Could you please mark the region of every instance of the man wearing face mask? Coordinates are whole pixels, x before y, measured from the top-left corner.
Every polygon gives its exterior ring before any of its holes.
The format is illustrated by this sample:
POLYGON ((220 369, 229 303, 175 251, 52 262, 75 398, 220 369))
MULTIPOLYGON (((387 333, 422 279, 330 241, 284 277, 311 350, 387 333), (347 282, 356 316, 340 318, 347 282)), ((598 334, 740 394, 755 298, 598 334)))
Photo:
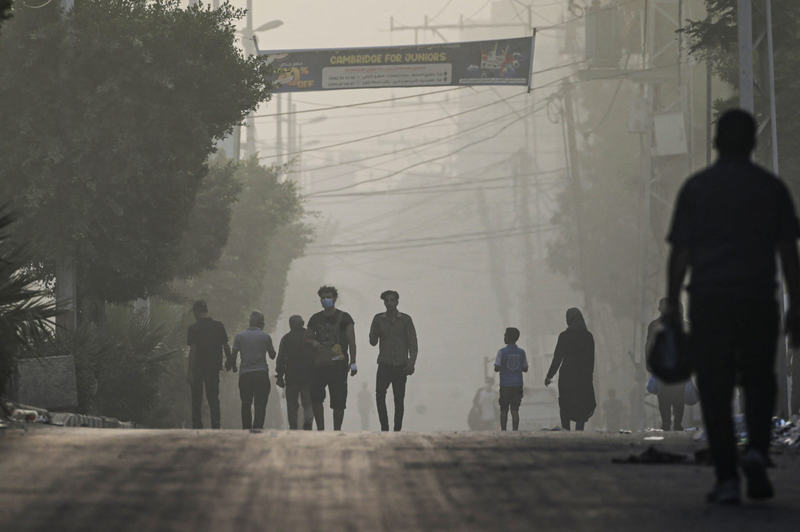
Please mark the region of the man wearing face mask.
POLYGON ((330 406, 333 410, 334 430, 341 430, 346 404, 348 389, 347 379, 349 370, 351 377, 357 374, 354 320, 349 314, 336 308, 335 304, 338 297, 338 291, 333 286, 323 286, 317 292, 324 310, 313 315, 308 322, 306 338, 316 350, 311 388, 311 398, 314 415, 318 430, 324 430, 324 415, 323 402, 326 397, 326 386, 330 394, 330 406))

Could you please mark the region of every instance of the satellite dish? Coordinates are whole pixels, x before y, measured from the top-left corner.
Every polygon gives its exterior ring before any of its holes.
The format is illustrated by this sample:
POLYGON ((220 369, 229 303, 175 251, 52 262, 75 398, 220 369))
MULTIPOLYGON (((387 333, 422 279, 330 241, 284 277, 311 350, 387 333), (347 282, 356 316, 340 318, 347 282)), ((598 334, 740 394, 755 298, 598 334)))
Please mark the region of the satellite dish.
POLYGON ((253 31, 255 32, 261 32, 270 30, 282 26, 283 22, 280 20, 273 20, 260 26, 253 31))

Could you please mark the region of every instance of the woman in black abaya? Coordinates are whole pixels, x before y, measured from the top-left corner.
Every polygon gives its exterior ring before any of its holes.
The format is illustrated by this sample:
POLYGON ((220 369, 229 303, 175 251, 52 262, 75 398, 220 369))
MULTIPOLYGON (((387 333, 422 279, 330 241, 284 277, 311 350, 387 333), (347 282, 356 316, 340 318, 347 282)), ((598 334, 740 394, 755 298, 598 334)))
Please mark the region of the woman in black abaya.
POLYGON ((545 385, 549 386, 557 371, 561 371, 558 384, 560 415, 563 429, 570 430, 570 421, 576 421, 575 430, 582 431, 586 422, 593 415, 596 405, 593 383, 594 357, 594 342, 592 334, 588 331, 583 316, 578 308, 570 308, 566 315, 568 328, 559 335, 552 363, 545 379, 545 385))

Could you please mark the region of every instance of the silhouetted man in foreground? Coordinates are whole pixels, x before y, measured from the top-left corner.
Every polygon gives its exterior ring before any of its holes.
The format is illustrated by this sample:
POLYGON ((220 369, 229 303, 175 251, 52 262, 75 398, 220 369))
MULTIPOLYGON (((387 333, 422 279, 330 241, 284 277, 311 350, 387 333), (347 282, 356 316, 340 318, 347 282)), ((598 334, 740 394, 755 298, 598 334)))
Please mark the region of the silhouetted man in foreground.
POLYGON ((740 381, 744 390, 749 441, 740 464, 748 480, 747 495, 755 500, 773 497, 773 489, 766 473, 772 416, 776 394, 774 369, 779 327, 779 309, 776 299, 776 250, 780 255, 790 300, 785 324, 793 347, 800 343, 800 322, 797 311, 800 304, 800 269, 796 241, 800 235, 800 226, 787 188, 777 177, 752 163, 750 157, 755 146, 756 124, 750 114, 735 109, 720 117, 714 143, 720 157, 713 166, 691 177, 682 187, 676 204, 668 240, 672 246, 668 264, 668 320, 679 321, 678 304, 686 270, 691 268, 690 302, 691 341, 703 415, 715 468, 717 484, 707 497, 708 502, 720 504, 738 504, 741 500, 731 405, 735 383, 740 381))
POLYGON ((380 342, 376 380, 376 403, 382 431, 389 431, 389 422, 386 404, 386 394, 391 384, 394 400, 394 431, 401 431, 404 414, 404 401, 407 377, 414 374, 418 350, 418 342, 414 325, 410 315, 398 312, 399 293, 392 290, 386 290, 380 296, 384 303, 386 311, 375 315, 370 329, 369 338, 370 343, 373 347, 380 342))
POLYGON ((208 316, 208 308, 206 302, 198 299, 193 305, 193 312, 197 322, 189 327, 187 337, 187 344, 190 348, 187 377, 192 393, 192 424, 194 429, 202 429, 201 407, 204 387, 209 407, 212 429, 220 429, 219 373, 222 368, 224 350, 226 357, 230 359, 231 353, 228 338, 224 325, 208 316))

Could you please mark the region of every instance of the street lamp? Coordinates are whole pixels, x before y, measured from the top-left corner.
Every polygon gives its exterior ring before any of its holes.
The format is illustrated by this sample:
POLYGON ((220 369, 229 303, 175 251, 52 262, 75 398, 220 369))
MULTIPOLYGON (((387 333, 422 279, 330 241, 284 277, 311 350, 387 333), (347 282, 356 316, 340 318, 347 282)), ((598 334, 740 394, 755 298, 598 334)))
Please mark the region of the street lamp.
POLYGON ((260 26, 253 31, 256 33, 270 30, 279 27, 283 25, 283 21, 279 20, 272 20, 260 26))
MULTIPOLYGON (((246 26, 244 31, 240 32, 243 36, 243 44, 247 55, 251 55, 258 52, 258 45, 255 33, 267 31, 277 28, 283 25, 283 21, 279 20, 273 20, 261 25, 257 29, 253 30, 253 23, 252 0, 248 0, 247 5, 247 13, 246 26)), ((252 113, 249 114, 248 119, 246 142, 246 152, 248 156, 255 152, 255 133, 252 113)))

